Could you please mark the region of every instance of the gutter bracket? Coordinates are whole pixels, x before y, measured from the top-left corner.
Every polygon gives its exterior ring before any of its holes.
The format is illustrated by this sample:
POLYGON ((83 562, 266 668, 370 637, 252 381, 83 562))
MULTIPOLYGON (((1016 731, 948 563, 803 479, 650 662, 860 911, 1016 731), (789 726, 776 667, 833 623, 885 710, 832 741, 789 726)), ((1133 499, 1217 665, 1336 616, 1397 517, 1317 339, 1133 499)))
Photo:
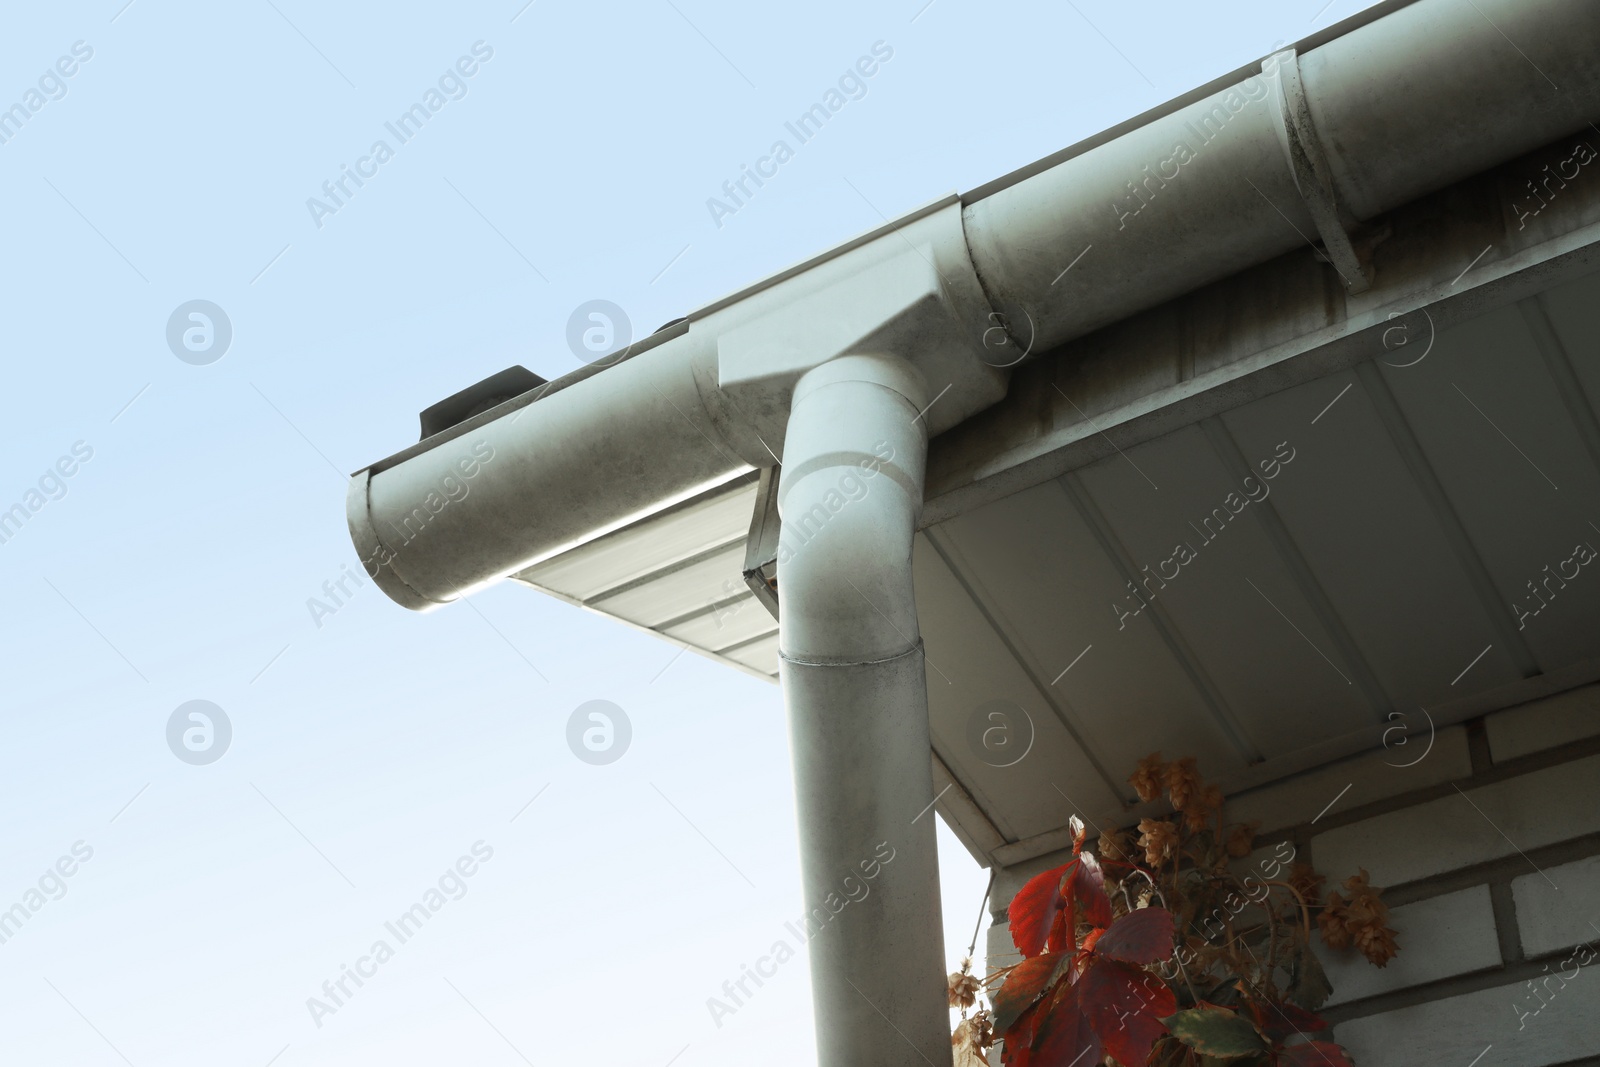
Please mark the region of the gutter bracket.
POLYGON ((1276 87, 1274 96, 1280 121, 1274 126, 1297 187, 1321 236, 1329 260, 1340 275, 1349 293, 1358 294, 1371 288, 1372 272, 1358 253, 1349 233, 1354 226, 1340 202, 1326 151, 1316 131, 1300 70, 1298 53, 1290 47, 1263 60, 1262 69, 1276 87))
POLYGON ((773 466, 760 469, 755 506, 746 544, 746 555, 742 570, 745 581, 758 601, 776 621, 779 617, 777 581, 777 559, 781 527, 781 520, 778 509, 778 490, 781 467, 773 466))

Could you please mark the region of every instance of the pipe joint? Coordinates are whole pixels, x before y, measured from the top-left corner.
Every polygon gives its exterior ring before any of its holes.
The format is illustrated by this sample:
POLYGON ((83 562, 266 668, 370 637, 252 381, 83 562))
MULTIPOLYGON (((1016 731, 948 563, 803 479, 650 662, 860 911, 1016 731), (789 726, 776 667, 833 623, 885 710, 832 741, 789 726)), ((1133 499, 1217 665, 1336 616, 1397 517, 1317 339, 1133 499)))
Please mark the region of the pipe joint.
POLYGON ((717 386, 787 466, 794 462, 785 445, 804 379, 817 390, 835 378, 810 376, 830 364, 881 356, 905 367, 881 383, 899 391, 922 412, 935 397, 943 398, 923 419, 928 436, 934 436, 1000 400, 1006 392, 1014 356, 1009 348, 996 356, 996 315, 969 256, 960 204, 953 201, 946 207, 915 219, 801 275, 794 276, 706 319, 705 328, 716 336, 717 386))
POLYGON ((785 655, 814 662, 844 663, 888 659, 917 645, 918 635, 910 568, 912 541, 922 504, 927 444, 924 415, 926 387, 919 371, 903 359, 876 355, 852 355, 827 363, 805 375, 796 387, 777 502, 783 523, 778 560, 781 647, 785 655))

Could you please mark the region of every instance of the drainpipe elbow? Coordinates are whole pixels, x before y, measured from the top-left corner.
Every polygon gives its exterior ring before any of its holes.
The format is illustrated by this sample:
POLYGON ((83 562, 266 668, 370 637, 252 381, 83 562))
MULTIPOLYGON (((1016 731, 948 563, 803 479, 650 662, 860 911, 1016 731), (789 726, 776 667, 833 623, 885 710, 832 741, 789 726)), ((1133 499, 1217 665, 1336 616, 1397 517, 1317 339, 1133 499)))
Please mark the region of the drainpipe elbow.
POLYGON ((779 489, 779 507, 783 525, 778 557, 782 646, 785 658, 818 663, 876 662, 904 654, 919 643, 911 570, 912 543, 923 501, 927 438, 922 412, 929 391, 920 372, 899 357, 864 355, 831 360, 802 377, 795 392, 779 489))

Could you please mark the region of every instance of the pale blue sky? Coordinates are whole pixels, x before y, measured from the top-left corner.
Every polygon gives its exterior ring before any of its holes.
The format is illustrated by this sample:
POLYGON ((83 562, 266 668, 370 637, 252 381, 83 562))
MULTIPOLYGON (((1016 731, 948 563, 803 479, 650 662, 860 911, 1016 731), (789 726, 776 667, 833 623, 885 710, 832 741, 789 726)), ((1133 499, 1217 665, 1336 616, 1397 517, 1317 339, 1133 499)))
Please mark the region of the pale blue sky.
MULTIPOLYGON (((18 901, 81 840, 93 853, 0 949, 0 1062, 145 1067, 459 1063, 730 1067, 812 1063, 807 964, 795 959, 719 1029, 704 1004, 801 914, 787 744, 778 689, 523 589, 505 585, 427 617, 400 610, 368 583, 319 628, 305 602, 357 561, 344 525, 344 474, 414 441, 419 409, 516 362, 552 379, 578 365, 563 340, 572 309, 599 297, 627 308, 638 333, 944 193, 970 188, 1166 100, 1362 6, 1357 0, 1121 3, 817 2, 776 10, 718 0, 348 5, 105 0, 9 6, 0 40, 0 108, 41 86, 38 110, 0 146, 0 188, 8 205, 3 280, 5 393, 0 508, 46 500, 0 548, 0 588, 9 604, 0 767, 0 909, 18 901), (319 1028, 305 1003, 480 840, 494 851, 454 899, 319 1028), (705 204, 878 43, 893 53, 831 122, 720 228, 705 204), (584 765, 565 746, 566 717, 588 699, 614 700, 632 717, 633 747, 611 766, 584 765), (192 699, 215 701, 232 720, 232 747, 210 766, 181 763, 165 746, 168 716, 192 699), (223 307, 234 334, 224 358, 200 367, 176 359, 164 337, 173 309, 198 298, 223 307), (493 54, 405 145, 384 130, 479 41, 493 54), (381 137, 396 151, 320 228, 305 203, 381 137), (93 455, 59 481, 45 475, 78 444, 93 455)), ((950 959, 969 939, 987 876, 940 830, 950 959)))

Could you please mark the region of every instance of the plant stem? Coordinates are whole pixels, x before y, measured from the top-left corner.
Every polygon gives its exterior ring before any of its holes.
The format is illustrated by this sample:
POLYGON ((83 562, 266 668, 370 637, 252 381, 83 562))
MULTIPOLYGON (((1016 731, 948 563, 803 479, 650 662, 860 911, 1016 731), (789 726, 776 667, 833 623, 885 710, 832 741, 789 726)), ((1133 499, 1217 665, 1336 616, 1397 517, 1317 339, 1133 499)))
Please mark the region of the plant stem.
POLYGON ((1279 886, 1289 891, 1300 908, 1305 936, 1309 944, 1311 932, 1311 923, 1309 908, 1300 892, 1292 884, 1279 880, 1273 880, 1263 883, 1269 886, 1279 886))

